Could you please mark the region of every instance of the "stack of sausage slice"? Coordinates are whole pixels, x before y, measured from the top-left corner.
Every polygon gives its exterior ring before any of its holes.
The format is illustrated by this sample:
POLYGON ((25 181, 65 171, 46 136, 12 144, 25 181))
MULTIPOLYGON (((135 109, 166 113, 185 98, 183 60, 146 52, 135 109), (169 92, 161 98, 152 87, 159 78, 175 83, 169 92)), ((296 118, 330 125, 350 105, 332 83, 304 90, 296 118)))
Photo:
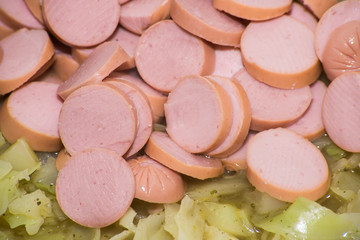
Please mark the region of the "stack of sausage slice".
POLYGON ((111 0, 101 3, 95 0, 33 1, 0 1, 0 93, 4 99, 0 112, 0 130, 10 143, 23 136, 35 151, 60 151, 57 160, 58 176, 56 189, 58 201, 65 214, 78 223, 90 227, 103 227, 113 223, 125 213, 135 197, 148 202, 163 203, 178 202, 184 195, 186 190, 183 175, 199 179, 214 178, 222 175, 226 169, 232 171, 246 169, 249 181, 259 190, 281 200, 291 202, 301 195, 316 201, 327 192, 330 177, 326 161, 319 151, 310 141, 326 132, 334 142, 346 151, 360 152, 360 109, 357 103, 360 96, 359 34, 360 30, 360 0, 332 1, 306 0, 298 3, 287 0, 261 1, 239 0, 160 0, 154 1, 132 0, 111 0), (163 131, 154 131, 154 123, 164 124, 163 131), (327 85, 319 80, 323 69, 327 85))

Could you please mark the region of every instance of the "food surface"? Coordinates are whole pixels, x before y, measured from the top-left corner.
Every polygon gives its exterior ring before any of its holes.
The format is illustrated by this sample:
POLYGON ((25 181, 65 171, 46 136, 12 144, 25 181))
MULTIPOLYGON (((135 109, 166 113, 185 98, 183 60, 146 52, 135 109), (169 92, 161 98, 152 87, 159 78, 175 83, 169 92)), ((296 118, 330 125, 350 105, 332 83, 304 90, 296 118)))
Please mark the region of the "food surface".
POLYGON ((360 240, 360 67, 360 47, 359 42, 360 0, 255 0, 153 0, 64 0, 8 1, 0 0, 0 240, 42 239, 66 240, 296 240, 360 240))

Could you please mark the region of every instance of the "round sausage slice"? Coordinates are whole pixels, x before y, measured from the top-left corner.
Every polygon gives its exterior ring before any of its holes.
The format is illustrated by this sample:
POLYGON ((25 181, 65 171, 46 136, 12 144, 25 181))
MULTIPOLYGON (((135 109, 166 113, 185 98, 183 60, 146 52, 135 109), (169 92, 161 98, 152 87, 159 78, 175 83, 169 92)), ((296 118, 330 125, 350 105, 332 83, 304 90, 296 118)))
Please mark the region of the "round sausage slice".
MULTIPOLYGON (((166 130, 170 137, 180 146, 187 151, 193 153, 200 153, 212 151, 224 141, 230 130, 232 122, 232 105, 231 100, 227 92, 218 84, 200 76, 189 76, 182 79, 170 93, 167 101, 164 106, 166 122, 166 130)), ((240 118, 247 118, 244 115, 240 118)), ((246 126, 246 120, 244 122, 246 126)))
POLYGON ((356 0, 349 0, 345 1, 342 1, 334 5, 325 12, 319 21, 316 29, 315 36, 315 50, 318 57, 323 62, 323 56, 326 45, 329 40, 332 33, 335 29, 346 23, 357 20, 360 20, 360 13, 359 15, 360 7, 360 1, 356 0))
POLYGON ((36 82, 36 81, 24 85, 13 92, 10 95, 1 106, 0 115, 0 128, 3 135, 10 143, 14 143, 19 138, 24 137, 32 149, 36 151, 44 151, 48 152, 59 151, 62 147, 58 131, 58 120, 62 104, 61 100, 56 93, 59 84, 46 82, 36 82))
POLYGON ((135 53, 135 59, 138 71, 144 81, 154 88, 162 92, 170 92, 181 78, 190 75, 205 75, 210 74, 213 70, 215 59, 214 50, 207 43, 182 29, 171 20, 164 20, 153 25, 144 32, 140 38, 135 53))
POLYGON ((0 48, 2 48, 3 55, 2 60, 0 63, 0 95, 6 94, 20 86, 27 81, 51 59, 54 53, 54 47, 46 31, 42 30, 28 30, 24 28, 19 30, 8 36, 0 41, 0 48), (21 67, 19 67, 19 63, 21 63, 21 67))
POLYGON ((115 41, 109 41, 111 42, 106 42, 98 46, 94 50, 90 55, 77 69, 64 83, 59 86, 58 93, 61 98, 65 100, 69 94, 78 88, 87 84, 92 83, 99 83, 106 77, 115 69, 123 63, 127 61, 129 57, 121 47, 115 41))
POLYGON ((323 81, 318 80, 310 86, 311 91, 312 95, 312 101, 309 107, 306 111, 297 121, 286 128, 294 131, 310 140, 310 141, 314 140, 324 134, 325 130, 321 115, 322 109, 322 105, 325 93, 327 88, 323 81))
POLYGON ((251 108, 251 124, 250 128, 253 130, 260 131, 272 128, 288 125, 294 122, 302 116, 308 108, 312 100, 312 94, 309 86, 296 89, 281 89, 273 87, 258 81, 251 76, 245 69, 242 69, 235 75, 234 80, 241 84, 245 91, 249 99, 251 108))
POLYGON ((150 26, 160 21, 169 17, 171 1, 169 0, 150 0, 152 1, 144 0, 133 0, 121 6, 120 25, 132 32, 140 35, 150 26))
POLYGON ((258 1, 250 0, 214 0, 213 3, 214 7, 219 10, 224 11, 234 16, 250 20, 266 20, 280 16, 289 11, 291 6, 292 0, 271 0, 273 1, 265 0, 256 0, 258 1))
POLYGON ((353 71, 360 71, 360 17, 359 20, 348 22, 335 29, 331 35, 324 49, 323 56, 323 67, 326 74, 329 80, 333 80, 340 75, 346 72, 353 71))
POLYGON ((59 204, 64 213, 71 219, 79 224, 87 227, 98 228, 104 227, 113 223, 123 216, 128 209, 134 197, 135 189, 135 180, 131 169, 125 160, 115 152, 99 148, 91 148, 73 155, 60 170, 56 182, 56 197, 59 204))
POLYGON ((326 131, 335 144, 346 151, 355 152, 360 152, 360 109, 358 103, 360 96, 360 72, 349 72, 341 75, 332 81, 327 90, 323 101, 322 116, 326 131))
POLYGON ((249 73, 256 79, 274 87, 288 89, 300 88, 310 84, 317 80, 322 70, 314 49, 314 32, 304 24, 289 16, 285 15, 278 18, 266 21, 256 22, 251 22, 247 27, 243 33, 241 43, 241 47, 244 66, 249 73))
POLYGON ((120 6, 117 0, 98 1, 96 0, 63 0, 59 1, 47 0, 43 0, 42 8, 43 18, 50 31, 61 41, 68 45, 72 46, 87 47, 99 44, 107 39, 116 30, 120 16, 120 6))
POLYGON ((273 197, 283 201, 292 202, 296 200, 299 196, 305 197, 311 200, 315 201, 322 197, 328 190, 330 180, 329 176, 329 172, 326 160, 318 148, 309 141, 301 136, 290 130, 279 128, 264 131, 257 134, 250 140, 247 150, 247 172, 248 180, 260 191, 265 192, 273 197))
POLYGON ((178 145, 164 132, 154 131, 151 135, 145 149, 146 154, 155 160, 173 170, 180 173, 199 179, 204 179, 217 177, 221 175, 224 171, 221 160, 214 158, 210 158, 199 155, 195 155, 188 152, 183 149, 178 145))
POLYGON ((127 81, 109 78, 103 81, 114 86, 127 95, 133 104, 135 108, 137 115, 137 130, 136 135, 134 141, 124 156, 125 157, 129 157, 137 153, 146 143, 152 131, 153 123, 151 106, 149 101, 147 98, 137 86, 127 81))
POLYGON ((199 0, 195 1, 191 0, 174 0, 171 6, 170 16, 179 26, 193 34, 206 40, 216 44, 228 46, 239 46, 241 35, 245 27, 243 23, 238 19, 233 18, 223 12, 217 10, 213 7, 212 0, 199 0))
POLYGON ((251 119, 251 113, 249 100, 244 90, 240 84, 230 79, 217 76, 206 76, 209 80, 215 82, 225 89, 230 97, 230 99, 233 111, 232 118, 232 122, 230 130, 228 134, 222 143, 212 151, 205 153, 208 155, 216 157, 220 157, 227 156, 233 153, 239 149, 243 143, 248 133, 250 125, 251 119))
POLYGON ((145 155, 132 159, 128 161, 128 162, 134 174, 136 187, 135 188, 135 198, 137 198, 147 202, 158 203, 174 203, 180 201, 184 197, 186 189, 186 185, 180 174, 168 168, 156 161, 145 155))
POLYGON ((117 89, 108 85, 100 84, 91 84, 80 88, 75 91, 64 101, 59 118, 59 133, 62 141, 67 151, 72 155, 77 152, 81 151, 88 148, 97 147, 106 148, 117 152, 118 154, 123 155, 127 152, 135 139, 137 118, 134 107, 127 96, 117 89))

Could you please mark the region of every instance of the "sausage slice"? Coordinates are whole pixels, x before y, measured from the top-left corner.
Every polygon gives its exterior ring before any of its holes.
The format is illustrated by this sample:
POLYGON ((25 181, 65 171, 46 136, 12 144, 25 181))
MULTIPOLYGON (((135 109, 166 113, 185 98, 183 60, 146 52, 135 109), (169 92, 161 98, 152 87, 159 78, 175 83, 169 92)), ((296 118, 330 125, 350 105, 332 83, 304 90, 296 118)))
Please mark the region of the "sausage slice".
POLYGON ((128 162, 134 174, 136 187, 135 188, 135 198, 137 198, 147 202, 158 203, 174 203, 180 201, 184 197, 186 189, 186 185, 184 181, 179 173, 172 170, 147 156, 148 155, 143 155, 136 158, 130 159, 128 162))
POLYGON ((109 0, 105 1, 89 0, 43 0, 42 10, 44 21, 51 32, 61 41, 70 46, 89 47, 99 44, 106 40, 116 29, 120 16, 120 6, 117 0, 109 0))
POLYGON ((316 17, 307 9, 302 5, 300 3, 294 2, 293 2, 291 6, 290 13, 289 11, 288 15, 302 22, 315 32, 316 28, 318 22, 316 17))
POLYGON ((32 149, 36 151, 47 151, 45 152, 59 151, 62 147, 58 131, 58 120, 62 104, 61 100, 56 93, 59 84, 46 82, 31 82, 12 92, 2 105, 0 112, 0 128, 3 135, 10 143, 14 143, 19 138, 24 137, 32 149))
POLYGON ((215 61, 214 70, 211 75, 226 77, 228 78, 232 78, 238 71, 244 67, 242 62, 240 49, 238 48, 224 46, 216 45, 214 46, 215 52, 215 61))
POLYGON ((279 128, 259 132, 250 141, 247 150, 247 172, 248 180, 260 191, 265 192, 277 199, 284 201, 291 202, 295 201, 299 196, 305 197, 311 200, 315 201, 322 197, 327 192, 329 185, 329 172, 326 160, 318 148, 309 141, 301 136, 290 130, 279 128))
POLYGON ((98 46, 94 50, 90 55, 79 67, 64 83, 59 86, 58 93, 61 98, 65 100, 69 94, 78 88, 87 84, 92 83, 99 83, 106 77, 115 69, 123 63, 128 60, 128 56, 122 48, 115 41, 109 41, 111 42, 106 42, 98 46))
POLYGON ((241 42, 241 51, 244 65, 247 71, 256 79, 274 87, 287 89, 300 88, 310 84, 318 79, 321 72, 321 66, 314 49, 314 34, 312 30, 305 25, 292 17, 285 15, 278 18, 266 21, 256 22, 251 22, 244 31, 241 42))
POLYGON ((322 116, 326 131, 335 144, 346 151, 355 152, 360 152, 360 109, 358 103, 360 96, 360 72, 349 72, 341 75, 332 81, 328 87, 323 101, 322 116))
POLYGON ((71 219, 79 224, 87 227, 98 228, 104 227, 113 223, 123 216, 128 209, 134 197, 135 189, 135 183, 134 176, 131 169, 125 160, 115 152, 99 148, 90 148, 73 155, 60 170, 56 182, 56 195, 58 203, 65 214, 71 219))
POLYGON ((0 47, 3 53, 2 61, 0 63, 0 95, 6 94, 20 86, 27 81, 51 59, 54 53, 54 47, 50 40, 49 36, 45 30, 28 30, 23 28, 6 37, 0 41, 0 47), (21 63, 21 67, 19 67, 19 63, 21 63))
POLYGON ((325 0, 327 1, 319 0, 300 0, 303 4, 315 14, 316 17, 320 19, 327 10, 331 7, 339 2, 338 0, 325 0))
POLYGON ((169 17, 171 1, 169 0, 150 0, 152 1, 144 0, 133 0, 121 6, 120 25, 132 32, 140 35, 149 27, 157 22, 158 22, 169 17))
POLYGON ((234 80, 241 84, 245 91, 249 99, 251 108, 251 124, 250 128, 253 130, 260 131, 268 129, 288 125, 294 122, 302 116, 308 108, 312 100, 312 94, 309 86, 296 89, 279 89, 258 81, 251 76, 245 69, 242 69, 235 75, 234 80))
POLYGON ((239 20, 231 17, 225 13, 215 9, 212 4, 212 0, 199 0, 195 1, 191 0, 174 0, 171 6, 170 16, 178 25, 193 34, 206 40, 216 44, 228 46, 239 46, 241 35, 245 27, 243 23, 239 20))
POLYGON ((346 72, 353 71, 360 71, 360 17, 359 20, 348 22, 335 29, 331 35, 324 49, 323 56, 323 67, 326 74, 329 80, 333 80, 340 75, 346 72))
POLYGON ((154 88, 162 92, 170 92, 181 78, 191 74, 202 75, 210 74, 213 70, 215 60, 214 51, 207 43, 182 29, 171 20, 164 20, 153 25, 144 32, 140 38, 135 53, 135 59, 138 71, 144 81, 154 88))
POLYGON ((59 118, 59 133, 62 141, 67 151, 72 155, 85 149, 95 147, 106 148, 114 151, 123 156, 130 147, 135 139, 137 119, 135 109, 127 96, 117 89, 107 85, 101 84, 91 84, 80 88, 75 91, 64 101, 59 118))
MULTIPOLYGON (((166 129, 169 135, 176 143, 187 151, 193 153, 199 153, 208 152, 216 148, 224 141, 230 130, 232 122, 232 105, 231 100, 227 92, 218 84, 200 76, 189 76, 182 79, 170 93, 167 101, 164 106, 166 122, 166 129)), ((243 118, 248 117, 243 115, 243 118)))
POLYGON ((154 131, 151 135, 145 149, 146 154, 155 160, 173 170, 180 173, 199 179, 204 179, 217 177, 221 175, 224 171, 222 164, 220 160, 215 158, 210 158, 199 155, 195 155, 188 152, 183 149, 178 145, 164 132, 154 131))
POLYGON ((219 10, 224 11, 234 16, 250 20, 266 20, 280 16, 289 11, 292 1, 290 0, 271 0, 273 1, 265 0, 256 0, 258 1, 250 0, 214 0, 213 3, 214 7, 219 10))

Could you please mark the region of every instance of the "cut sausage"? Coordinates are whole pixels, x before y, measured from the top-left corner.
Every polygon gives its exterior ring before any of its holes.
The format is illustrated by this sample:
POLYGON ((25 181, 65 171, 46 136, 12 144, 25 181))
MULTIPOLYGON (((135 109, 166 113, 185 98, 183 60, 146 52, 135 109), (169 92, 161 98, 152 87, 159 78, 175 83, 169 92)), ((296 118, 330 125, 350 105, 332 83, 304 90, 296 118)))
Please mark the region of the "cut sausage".
POLYGON ((137 115, 137 132, 133 143, 128 150, 124 156, 125 157, 129 157, 137 153, 146 143, 152 131, 153 123, 151 106, 149 101, 142 91, 135 85, 130 82, 123 80, 118 80, 109 78, 104 81, 116 87, 128 96, 135 108, 137 115))
POLYGON ((300 0, 300 2, 301 2, 308 8, 320 19, 325 12, 331 7, 339 2, 338 0, 325 0, 327 1, 321 0, 300 0))
POLYGON ((326 74, 329 80, 333 80, 340 75, 346 72, 353 71, 360 71, 360 17, 359 20, 348 22, 335 29, 331 35, 324 49, 323 56, 323 67, 326 74))
POLYGON ((303 115, 310 105, 312 98, 310 87, 306 86, 302 88, 294 89, 281 89, 273 87, 258 81, 251 76, 244 68, 235 75, 234 80, 240 83, 244 89, 249 99, 251 108, 252 117, 250 129, 260 131, 271 128, 283 126, 293 123, 303 115))
POLYGON ((245 27, 243 23, 238 19, 233 18, 226 14, 215 9, 212 4, 212 0, 199 0, 195 1, 191 0, 174 0, 171 6, 170 16, 175 22, 184 29, 193 34, 206 40, 216 44, 228 46, 239 46, 241 35, 245 27))
POLYGON ((56 93, 58 86, 56 83, 40 82, 31 82, 14 91, 5 101, 1 106, 0 117, 0 125, 1 131, 4 136, 10 143, 14 143, 19 138, 24 137, 32 149, 36 151, 45 151, 49 152, 54 151, 59 151, 62 146, 58 132, 58 121, 60 110, 62 106, 62 102, 56 93))
POLYGON ((46 63, 51 59, 54 53, 54 47, 50 40, 49 36, 45 30, 33 30, 21 29, 6 37, 0 41, 0 47, 3 51, 3 57, 0 63, 0 95, 8 93, 20 86, 27 81, 46 63), (19 63, 21 63, 21 68, 19 68, 19 63))
POLYGON ((100 147, 109 149, 115 151, 122 156, 130 147, 134 140, 136 132, 136 113, 133 106, 127 96, 120 91, 107 85, 101 84, 91 84, 80 88, 75 91, 65 100, 59 116, 59 133, 62 141, 66 149, 71 155, 84 149, 94 147, 100 147))
POLYGON ((247 167, 246 160, 247 147, 250 140, 257 132, 253 131, 249 131, 249 132, 242 146, 235 152, 229 156, 224 158, 220 158, 223 164, 225 169, 229 171, 237 171, 248 168, 247 167))
POLYGON ((62 148, 59 152, 56 159, 56 167, 58 171, 64 166, 66 162, 70 159, 71 155, 67 152, 65 148, 62 148))
POLYGON ((323 99, 327 88, 323 81, 318 80, 310 86, 312 94, 312 101, 309 107, 305 113, 294 123, 285 128, 292 130, 305 137, 311 141, 319 137, 325 133, 325 131, 322 119, 321 112, 323 99))
POLYGON ((56 182, 56 197, 59 204, 64 213, 71 219, 79 224, 87 227, 98 228, 107 226, 113 223, 123 216, 128 209, 134 197, 135 189, 135 180, 131 169, 125 160, 119 155, 112 151, 98 148, 84 150, 71 157, 65 165, 60 170, 56 182))
POLYGON ((207 157, 192 154, 186 151, 180 147, 173 141, 169 137, 166 133, 162 132, 154 131, 151 135, 145 149, 146 154, 157 161, 171 169, 177 172, 190 176, 194 178, 201 179, 213 178, 221 175, 224 170, 222 164, 220 160, 215 158, 212 159, 207 157))
POLYGON ((241 53, 239 48, 228 47, 224 46, 216 45, 215 47, 214 45, 215 53, 215 61, 214 70, 211 75, 226 77, 231 78, 241 69, 243 68, 243 65, 241 57, 241 53))
POLYGON ((3 18, 7 23, 7 24, 11 26, 15 29, 25 28, 38 29, 44 29, 44 27, 33 15, 28 8, 24 0, 0 0, 0 14, 5 18, 3 18))
POLYGON ((166 130, 170 137, 180 146, 187 151, 193 153, 201 153, 211 151, 217 147, 223 142, 230 130, 232 122, 232 105, 230 97, 224 89, 218 84, 200 76, 189 76, 184 78, 180 81, 169 95, 167 101, 164 106, 166 122, 166 130))
POLYGON ((273 1, 265 0, 260 0, 256 1, 250 0, 214 0, 213 4, 216 9, 224 11, 234 16, 250 20, 265 20, 277 17, 282 15, 290 10, 291 5, 292 1, 290 0, 271 0, 273 1))
POLYGON ((171 1, 169 0, 154 0, 150 1, 146 0, 133 0, 121 6, 120 25, 132 32, 140 35, 150 26, 160 21, 169 17, 171 1))
POLYGON ((130 71, 114 72, 110 74, 110 78, 115 78, 127 81, 133 83, 143 91, 149 100, 150 102, 153 114, 153 119, 155 123, 159 122, 163 119, 164 115, 164 105, 167 99, 167 96, 156 90, 144 82, 136 71, 137 70, 132 70, 130 71))
POLYGON ((249 100, 244 90, 240 84, 230 79, 217 76, 205 76, 210 80, 218 84, 223 87, 230 97, 233 112, 232 117, 232 122, 230 130, 228 134, 222 143, 218 147, 211 151, 205 154, 216 157, 220 157, 227 156, 233 153, 239 149, 243 143, 248 133, 250 125, 251 119, 251 113, 249 100))
POLYGON ((247 150, 247 172, 248 180, 260 191, 265 192, 273 197, 283 201, 292 202, 296 200, 299 196, 305 197, 311 200, 315 201, 322 197, 328 190, 330 180, 329 176, 329 172, 326 160, 318 148, 309 141, 301 136, 292 131, 281 128, 277 128, 264 131, 257 134, 250 140, 247 150))
POLYGON ((251 22, 245 30, 242 36, 241 45, 243 61, 245 67, 250 74, 256 79, 274 87, 287 89, 300 88, 310 84, 318 79, 321 72, 321 66, 314 50, 314 34, 312 30, 305 25, 292 17, 285 15, 278 18, 267 21, 259 22, 251 22))
POLYGON ((171 20, 164 20, 153 25, 143 33, 139 40, 135 54, 135 59, 138 71, 145 82, 157 90, 164 92, 170 92, 181 78, 191 74, 204 75, 210 74, 213 70, 215 59, 214 51, 209 45, 199 38, 192 35, 179 27, 171 20))
POLYGON ((341 148, 347 151, 354 152, 360 152, 360 109, 357 101, 360 99, 360 72, 349 72, 341 75, 332 81, 327 90, 323 101, 322 116, 326 131, 335 144, 336 144, 341 148))
POLYGON ((288 13, 289 15, 290 16, 302 22, 306 25, 314 32, 315 32, 318 20, 317 22, 317 20, 315 16, 307 9, 302 5, 296 2, 293 2, 291 6, 290 12, 288 13))
POLYGON ((114 41, 109 41, 111 42, 106 42, 98 46, 90 55, 68 79, 64 83, 59 86, 58 93, 62 99, 66 99, 69 94, 78 88, 84 85, 91 83, 96 83, 100 82, 107 76, 115 69, 123 63, 128 60, 128 56, 120 46, 114 41))
POLYGON ((61 81, 66 81, 79 67, 79 63, 73 59, 71 55, 63 53, 56 53, 55 56, 55 60, 53 66, 52 64, 52 68, 57 75, 63 80, 61 81))
POLYGON ((116 30, 120 16, 120 6, 117 0, 98 1, 96 0, 63 0, 59 1, 49 0, 43 0, 42 10, 44 21, 52 33, 60 40, 66 44, 72 46, 87 47, 99 44, 107 39, 116 30))
POLYGON ((41 7, 42 3, 43 0, 24 0, 25 3, 30 11, 37 20, 42 24, 44 24, 41 7))
POLYGON ((129 160, 128 162, 134 174, 136 187, 135 190, 135 198, 143 200, 147 202, 158 203, 173 203, 177 202, 183 198, 185 194, 186 185, 180 174, 168 168, 147 156, 145 155, 129 160))
POLYGON ((346 0, 348 1, 343 1, 336 4, 327 10, 323 15, 319 21, 316 29, 315 36, 315 47, 316 53, 319 59, 323 62, 323 57, 324 49, 333 31, 337 28, 346 23, 351 21, 360 20, 360 1, 356 0, 346 0))

